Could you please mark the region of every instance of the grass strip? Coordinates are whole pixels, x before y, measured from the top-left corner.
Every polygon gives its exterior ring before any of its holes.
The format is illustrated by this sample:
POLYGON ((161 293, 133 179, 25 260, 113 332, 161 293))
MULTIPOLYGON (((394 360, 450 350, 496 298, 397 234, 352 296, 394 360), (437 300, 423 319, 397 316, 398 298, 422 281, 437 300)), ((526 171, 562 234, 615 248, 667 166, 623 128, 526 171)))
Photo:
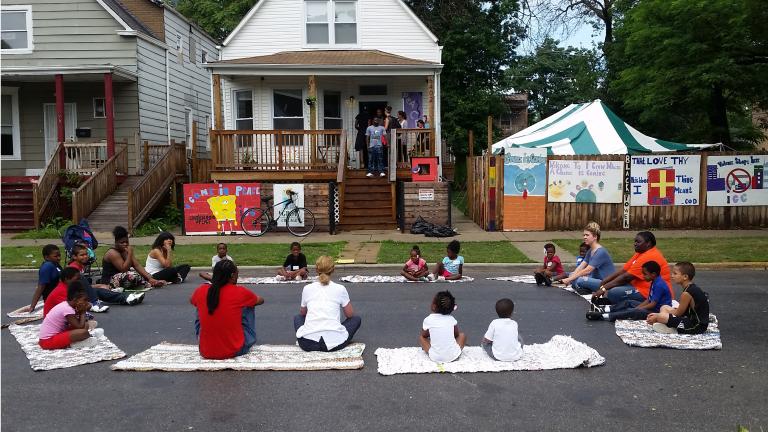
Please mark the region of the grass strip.
MULTIPOLYGON (((486 241, 484 242, 461 242, 460 255, 464 256, 466 263, 532 263, 524 254, 508 241, 486 241)), ((409 258, 410 251, 414 243, 383 241, 376 261, 381 264, 396 264, 405 263, 409 258)), ((452 240, 447 238, 445 242, 428 242, 418 244, 424 259, 429 263, 431 268, 432 264, 446 256, 446 245, 452 240)))

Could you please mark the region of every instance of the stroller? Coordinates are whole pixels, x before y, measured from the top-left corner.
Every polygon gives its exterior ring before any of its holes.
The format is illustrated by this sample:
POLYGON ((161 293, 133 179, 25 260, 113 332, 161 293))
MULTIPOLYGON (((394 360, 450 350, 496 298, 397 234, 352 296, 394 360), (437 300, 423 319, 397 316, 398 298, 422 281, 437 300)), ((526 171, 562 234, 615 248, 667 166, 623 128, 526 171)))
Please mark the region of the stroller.
POLYGON ((72 225, 67 228, 62 236, 62 241, 66 251, 67 262, 73 261, 74 257, 72 251, 75 245, 81 244, 87 247, 89 259, 85 267, 84 274, 92 284, 94 277, 98 278, 101 274, 100 269, 95 265, 97 262, 94 250, 98 247, 98 242, 90 228, 87 219, 83 218, 77 225, 72 225))

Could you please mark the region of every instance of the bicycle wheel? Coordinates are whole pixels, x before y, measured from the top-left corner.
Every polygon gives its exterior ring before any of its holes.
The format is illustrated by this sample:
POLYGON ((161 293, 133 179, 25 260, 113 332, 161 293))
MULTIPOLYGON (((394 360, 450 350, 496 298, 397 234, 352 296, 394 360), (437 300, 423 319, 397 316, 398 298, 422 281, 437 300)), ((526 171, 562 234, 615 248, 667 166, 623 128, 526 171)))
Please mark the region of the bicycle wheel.
POLYGON ((269 231, 271 225, 270 224, 271 219, 269 213, 260 208, 251 208, 245 210, 242 214, 240 222, 243 230, 248 236, 254 237, 258 237, 269 231))
POLYGON ((286 217, 286 226, 289 232, 294 235, 303 237, 308 235, 315 229, 315 218, 313 214, 309 209, 297 207, 289 212, 286 217))

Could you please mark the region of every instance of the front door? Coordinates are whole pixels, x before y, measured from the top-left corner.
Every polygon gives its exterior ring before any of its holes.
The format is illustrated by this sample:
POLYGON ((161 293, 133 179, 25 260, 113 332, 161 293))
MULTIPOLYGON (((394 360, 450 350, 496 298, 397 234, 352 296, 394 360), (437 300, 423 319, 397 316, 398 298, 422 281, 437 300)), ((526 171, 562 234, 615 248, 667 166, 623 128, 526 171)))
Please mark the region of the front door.
MULTIPOLYGON (((48 161, 55 150, 57 146, 57 125, 56 108, 55 104, 47 103, 44 106, 44 129, 45 151, 45 160, 48 161)), ((75 103, 64 103, 65 121, 65 140, 74 140, 77 121, 77 112, 75 103)))
POLYGON ((388 105, 388 101, 360 101, 359 104, 359 112, 364 112, 368 113, 370 119, 372 119, 378 115, 380 118, 380 124, 383 125, 384 120, 383 116, 385 111, 385 109, 388 105), (382 114, 377 114, 380 112, 382 114))

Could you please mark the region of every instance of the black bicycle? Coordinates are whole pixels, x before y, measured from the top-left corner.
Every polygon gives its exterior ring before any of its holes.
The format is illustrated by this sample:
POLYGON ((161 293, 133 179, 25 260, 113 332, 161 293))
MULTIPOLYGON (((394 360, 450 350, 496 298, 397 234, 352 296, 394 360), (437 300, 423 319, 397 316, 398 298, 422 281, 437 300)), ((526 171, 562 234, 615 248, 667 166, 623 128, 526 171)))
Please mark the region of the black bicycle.
POLYGON ((288 199, 271 206, 269 204, 273 199, 273 197, 261 197, 261 203, 266 204, 266 208, 258 207, 246 209, 241 216, 241 227, 248 236, 257 237, 261 236, 272 229, 278 227, 278 220, 283 218, 285 222, 285 226, 289 232, 295 236, 303 237, 308 235, 315 229, 315 218, 313 214, 309 209, 297 206, 295 200, 297 193, 290 191, 286 191, 288 195, 288 199), (271 210, 283 204, 285 204, 278 214, 277 220, 273 218, 271 210))

